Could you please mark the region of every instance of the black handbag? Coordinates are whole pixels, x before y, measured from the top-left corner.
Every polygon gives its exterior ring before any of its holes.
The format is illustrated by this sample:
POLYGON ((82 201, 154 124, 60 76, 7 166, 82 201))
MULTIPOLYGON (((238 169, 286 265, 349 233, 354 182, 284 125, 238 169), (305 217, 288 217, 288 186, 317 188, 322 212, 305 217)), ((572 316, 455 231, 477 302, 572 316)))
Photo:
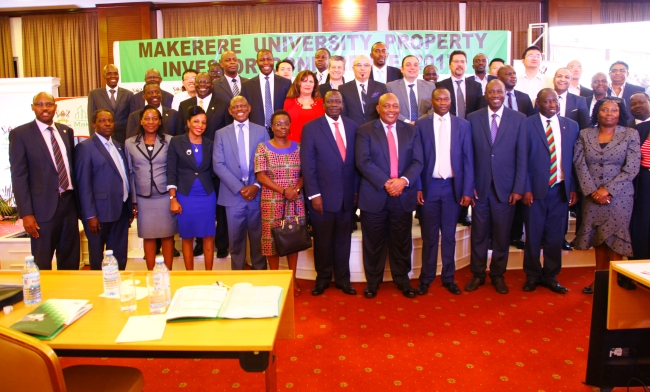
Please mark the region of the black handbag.
POLYGON ((312 247, 312 243, 308 228, 304 221, 301 225, 297 215, 294 220, 286 220, 287 202, 285 201, 281 226, 270 229, 274 241, 277 253, 280 256, 284 256, 302 251, 312 247))

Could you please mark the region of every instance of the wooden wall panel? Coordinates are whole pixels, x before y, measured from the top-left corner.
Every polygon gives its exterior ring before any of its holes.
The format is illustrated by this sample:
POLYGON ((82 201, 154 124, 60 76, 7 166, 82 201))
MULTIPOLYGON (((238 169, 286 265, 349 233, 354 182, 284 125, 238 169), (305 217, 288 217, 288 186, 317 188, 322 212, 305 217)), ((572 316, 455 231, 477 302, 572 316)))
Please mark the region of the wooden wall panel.
POLYGON ((548 14, 549 26, 575 25, 588 24, 600 24, 600 10, 601 0, 548 0, 548 14))

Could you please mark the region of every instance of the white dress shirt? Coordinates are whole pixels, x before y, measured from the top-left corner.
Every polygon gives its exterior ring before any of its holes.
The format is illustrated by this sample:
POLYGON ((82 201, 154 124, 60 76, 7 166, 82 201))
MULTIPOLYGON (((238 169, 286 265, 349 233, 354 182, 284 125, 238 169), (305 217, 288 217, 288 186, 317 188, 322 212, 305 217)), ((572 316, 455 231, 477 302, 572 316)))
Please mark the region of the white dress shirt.
MULTIPOLYGON (((440 116, 434 112, 433 119, 434 136, 436 152, 436 159, 433 170, 432 178, 442 178, 439 172, 440 166, 439 164, 442 159, 447 159, 451 169, 451 115, 448 113, 443 116, 440 116), (441 140, 440 136, 443 132, 445 133, 449 142, 449 146, 443 146, 440 141, 441 140), (444 119, 446 126, 442 129, 441 119, 444 119)), ((453 177, 453 168, 451 174, 449 178, 453 177)))
POLYGON ((196 98, 196 105, 197 105, 202 106, 203 110, 206 112, 208 111, 209 105, 212 97, 212 93, 209 94, 209 95, 204 98, 199 98, 198 94, 195 98, 196 98), (200 103, 200 101, 202 101, 202 105, 200 103))
POLYGON ((612 85, 610 84, 609 88, 610 88, 612 94, 611 95, 619 98, 623 98, 623 96, 624 90, 626 86, 626 82, 624 82, 622 86, 619 94, 616 94, 612 85))
POLYGON ((373 63, 372 68, 373 76, 373 80, 386 84, 387 82, 387 66, 385 66, 381 68, 377 68, 373 63))
POLYGON ((328 70, 326 69, 325 71, 321 72, 320 71, 316 71, 316 81, 317 81, 319 85, 325 84, 328 74, 328 70))
POLYGON ((566 117, 566 111, 567 99, 568 91, 562 94, 558 94, 558 100, 560 112, 560 116, 565 117, 566 117))
POLYGON ((179 110, 180 103, 192 97, 190 95, 187 91, 182 91, 181 93, 175 94, 172 103, 171 108, 177 111, 179 110))
POLYGON ((497 114, 497 116, 495 120, 497 124, 497 129, 500 125, 500 124, 503 114, 504 109, 505 105, 502 105, 500 109, 495 112, 488 106, 488 131, 491 127, 492 118, 493 114, 497 114))
POLYGON ((488 81, 488 76, 487 73, 483 79, 481 79, 476 75, 474 75, 472 76, 474 80, 482 85, 482 92, 484 96, 485 94, 485 92, 488 81))
POLYGON ((580 96, 580 85, 576 86, 574 86, 570 84, 568 90, 568 92, 573 94, 576 95, 580 96))
MULTIPOLYGON (((64 190, 73 190, 72 184, 73 184, 70 172, 70 162, 68 162, 67 150, 66 146, 61 137, 54 123, 51 126, 53 128, 53 133, 58 145, 61 152, 63 162, 66 169, 68 180, 68 188, 64 190)), ((35 121, 44 139, 53 162, 55 168, 56 170, 56 161, 54 155, 51 139, 51 135, 49 130, 46 129, 50 126, 37 120, 35 121)))
POLYGON ((231 89, 232 92, 233 83, 233 79, 237 80, 236 81, 237 86, 241 94, 242 89, 241 80, 241 79, 238 73, 235 77, 231 77, 224 74, 222 77, 225 77, 227 82, 231 89))
MULTIPOLYGON (((552 130, 555 146, 557 167, 557 177, 556 184, 564 180, 564 176, 562 168, 562 155, 561 130, 559 120, 556 114, 551 118, 547 118, 540 114, 543 129, 546 130, 547 120, 551 120, 551 124, 552 130)), ((550 161, 549 163, 549 172, 550 170, 550 161)))
POLYGON ((529 95, 530 98, 533 104, 535 103, 538 92, 542 89, 546 87, 554 87, 549 85, 548 78, 544 75, 538 72, 532 79, 528 77, 525 71, 522 76, 518 78, 517 85, 516 83, 515 89, 529 95))
POLYGON ((112 88, 107 85, 105 86, 107 94, 110 102, 110 99, 111 95, 110 90, 112 89, 115 91, 114 96, 117 103, 118 95, 118 87, 112 88))

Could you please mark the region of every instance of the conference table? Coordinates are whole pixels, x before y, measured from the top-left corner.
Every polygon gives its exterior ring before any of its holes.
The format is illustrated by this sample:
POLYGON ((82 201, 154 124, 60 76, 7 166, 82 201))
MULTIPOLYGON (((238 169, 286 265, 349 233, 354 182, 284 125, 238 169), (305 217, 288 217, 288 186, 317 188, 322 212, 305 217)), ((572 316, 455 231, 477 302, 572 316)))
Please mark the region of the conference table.
MULTIPOLYGON (((279 318, 227 320, 223 319, 190 321, 167 323, 162 340, 128 343, 115 343, 130 315, 149 315, 148 297, 137 301, 137 310, 133 312, 120 312, 120 301, 99 296, 103 291, 101 271, 41 271, 41 286, 43 301, 51 298, 64 299, 88 299, 94 308, 69 326, 51 341, 44 341, 60 356, 89 357, 165 358, 222 358, 239 359, 240 365, 246 372, 265 372, 266 391, 277 391, 275 354, 274 350, 276 339, 294 339, 294 305, 291 271, 171 271, 171 280, 172 295, 180 287, 196 285, 210 285, 218 281, 229 286, 243 282, 261 286, 274 285, 282 287, 283 291, 279 318)), ((0 325, 9 327, 37 307, 20 303, 14 305, 14 311, 7 315, 0 313, 0 325)), ((20 271, 0 271, 0 283, 21 284, 20 271)), ((136 271, 136 279, 141 282, 137 286, 146 287, 145 278, 147 271, 136 271)))

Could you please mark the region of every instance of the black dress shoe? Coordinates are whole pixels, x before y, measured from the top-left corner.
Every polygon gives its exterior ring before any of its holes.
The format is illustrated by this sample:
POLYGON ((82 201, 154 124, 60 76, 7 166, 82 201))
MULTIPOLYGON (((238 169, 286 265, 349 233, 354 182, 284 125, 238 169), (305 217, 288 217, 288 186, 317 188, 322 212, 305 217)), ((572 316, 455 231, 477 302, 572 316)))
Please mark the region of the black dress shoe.
POLYGON ((377 294, 377 289, 368 287, 367 286, 364 290, 364 297, 369 299, 374 298, 377 294))
POLYGON ((443 283, 442 286, 446 288, 451 293, 456 295, 460 295, 461 294, 461 290, 460 289, 457 285, 456 282, 451 282, 447 283, 443 283))
POLYGON ((521 250, 525 248, 525 242, 520 239, 514 239, 509 241, 511 246, 515 246, 516 248, 521 250))
POLYGON ((466 291, 470 292, 475 290, 480 286, 484 284, 485 280, 484 278, 473 277, 466 285, 465 288, 466 291))
POLYGON ((199 239, 193 251, 193 255, 195 256, 199 256, 203 254, 203 245, 201 239, 199 239))
POLYGON ((465 215, 467 216, 460 217, 458 223, 462 224, 464 226, 471 226, 471 222, 472 222, 471 218, 469 215, 465 215))
POLYGON ((539 284, 539 282, 535 280, 531 280, 527 279, 523 286, 523 291, 528 292, 532 292, 536 290, 536 288, 539 284))
POLYGON ((492 279, 492 283, 499 294, 507 294, 509 290, 506 284, 505 285, 505 280, 501 277, 497 278, 492 279))
POLYGON ((324 293, 325 289, 329 286, 321 285, 317 285, 313 288, 312 292, 312 296, 318 296, 324 293))
POLYGON ((178 250, 174 248, 173 251, 173 257, 179 257, 181 255, 179 251, 178 250))
POLYGON ((408 298, 415 298, 416 296, 416 292, 414 288, 409 285, 410 286, 406 286, 400 289, 401 290, 403 295, 408 298))
POLYGON ((556 281, 552 281, 550 282, 541 282, 540 285, 551 290, 552 291, 559 294, 565 294, 569 291, 568 289, 564 287, 556 281))
POLYGON ((565 240, 563 242, 562 249, 568 251, 573 250, 573 248, 569 242, 565 240))
POLYGON ((218 250, 217 253, 217 258, 224 258, 228 257, 229 253, 227 249, 225 250, 218 250))
POLYGON ((428 291, 429 286, 428 284, 420 283, 417 288, 416 291, 418 295, 426 295, 428 291))
POLYGON ((356 291, 350 284, 344 285, 336 284, 335 287, 340 290, 345 294, 350 295, 356 295, 356 291))
POLYGON ((593 295, 594 293, 594 289, 588 286, 587 286, 582 289, 582 293, 590 295, 593 295))

